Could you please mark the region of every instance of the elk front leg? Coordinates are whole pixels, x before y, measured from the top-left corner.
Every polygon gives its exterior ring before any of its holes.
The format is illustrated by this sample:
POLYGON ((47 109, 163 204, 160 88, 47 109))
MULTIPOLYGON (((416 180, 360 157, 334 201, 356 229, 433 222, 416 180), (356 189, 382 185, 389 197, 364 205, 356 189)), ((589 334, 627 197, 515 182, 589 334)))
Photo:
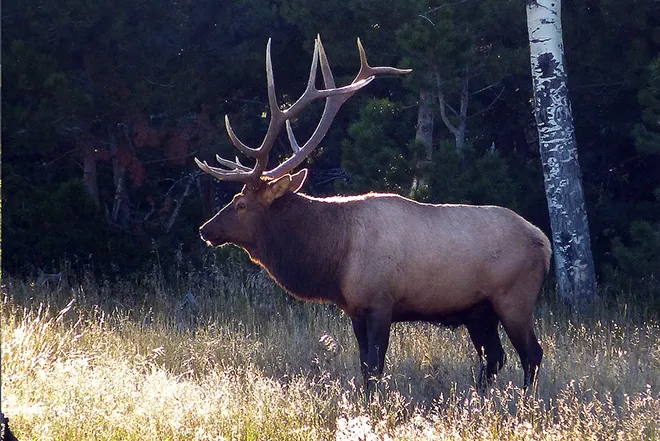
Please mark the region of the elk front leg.
POLYGON ((366 320, 362 318, 353 318, 352 323, 353 329, 358 342, 360 362, 360 369, 366 387, 369 373, 368 364, 368 356, 369 346, 366 320))
POLYGON ((358 343, 360 354, 360 365, 365 387, 365 394, 368 402, 370 401, 373 394, 376 389, 376 385, 382 374, 384 369, 385 357, 388 346, 391 321, 391 312, 387 311, 371 311, 363 314, 352 321, 353 327, 358 343))

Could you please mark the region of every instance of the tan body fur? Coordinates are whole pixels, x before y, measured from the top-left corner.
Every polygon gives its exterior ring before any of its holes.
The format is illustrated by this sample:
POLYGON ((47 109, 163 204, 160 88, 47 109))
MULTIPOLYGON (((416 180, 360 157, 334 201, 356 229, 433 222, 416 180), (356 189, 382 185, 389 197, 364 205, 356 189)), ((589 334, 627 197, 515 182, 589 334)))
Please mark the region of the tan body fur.
POLYGON ((341 201, 351 210, 351 236, 340 275, 342 292, 347 304, 345 308, 349 316, 355 315, 358 310, 372 307, 376 304, 393 307, 393 319, 410 313, 437 316, 462 310, 486 299, 501 308, 513 303, 527 314, 531 314, 537 296, 524 293, 519 299, 511 289, 522 280, 537 284, 542 283, 549 267, 550 247, 548 240, 541 231, 510 210, 497 206, 436 205, 422 204, 394 195, 373 195, 341 201))

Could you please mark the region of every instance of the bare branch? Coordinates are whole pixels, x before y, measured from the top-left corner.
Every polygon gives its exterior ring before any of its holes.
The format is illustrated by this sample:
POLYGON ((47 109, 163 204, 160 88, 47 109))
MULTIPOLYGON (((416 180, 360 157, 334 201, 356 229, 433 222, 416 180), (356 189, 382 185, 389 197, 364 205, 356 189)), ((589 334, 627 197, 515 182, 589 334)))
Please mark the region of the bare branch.
POLYGON ((483 92, 491 89, 497 86, 501 83, 501 79, 496 82, 470 93, 470 95, 476 95, 483 92))
POLYGON ((449 106, 446 102, 442 88, 442 81, 440 76, 436 71, 435 75, 436 79, 436 83, 438 91, 439 107, 442 121, 452 134, 456 136, 459 132, 458 128, 452 123, 447 115, 446 108, 449 106))
POLYGON ((173 84, 163 84, 157 83, 153 81, 146 77, 147 76, 142 75, 142 78, 149 83, 156 86, 168 88, 173 88, 176 86, 173 84))
POLYGON ((482 114, 486 112, 491 109, 500 98, 502 95, 505 89, 503 87, 496 96, 487 107, 481 110, 470 115, 466 116, 466 118, 471 118, 482 114))
POLYGON ((184 192, 180 198, 175 201, 175 207, 167 223, 166 228, 166 232, 169 233, 173 225, 177 218, 182 204, 186 197, 189 195, 192 184, 195 180, 195 176, 193 174, 189 174, 187 183, 184 192))

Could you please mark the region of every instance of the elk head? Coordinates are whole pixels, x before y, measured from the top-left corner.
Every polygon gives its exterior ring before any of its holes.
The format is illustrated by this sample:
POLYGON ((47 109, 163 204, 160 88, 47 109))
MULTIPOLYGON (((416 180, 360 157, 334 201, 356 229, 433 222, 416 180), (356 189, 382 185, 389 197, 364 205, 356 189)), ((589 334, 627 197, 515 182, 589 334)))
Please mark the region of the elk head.
POLYGON ((251 248, 256 245, 258 232, 263 230, 262 224, 266 218, 266 212, 274 200, 288 192, 296 192, 302 187, 307 175, 308 170, 304 169, 293 175, 288 173, 276 179, 263 178, 255 186, 246 184, 241 192, 235 195, 230 203, 223 208, 200 228, 200 237, 210 246, 216 246, 228 243, 233 243, 247 249, 251 248))
POLYGON ((217 161, 223 168, 211 166, 195 158, 197 165, 206 173, 220 180, 240 182, 245 184, 241 192, 235 195, 232 201, 200 228, 200 235, 207 244, 215 246, 230 242, 246 248, 254 245, 267 211, 274 200, 289 192, 296 192, 301 188, 307 175, 306 168, 292 175, 291 171, 303 161, 318 145, 327 132, 332 121, 342 105, 357 91, 372 81, 376 75, 408 73, 411 69, 399 69, 391 67, 370 67, 359 38, 358 43, 361 65, 359 72, 351 84, 341 87, 336 86, 320 37, 316 37, 309 79, 305 92, 290 108, 282 110, 277 103, 270 52, 271 42, 269 38, 266 50, 266 64, 268 97, 271 117, 267 132, 260 146, 252 148, 244 144, 234 133, 226 115, 225 123, 228 134, 235 147, 245 155, 256 160, 253 168, 243 165, 237 158, 233 162, 216 156, 217 161), (300 114, 307 105, 320 98, 326 98, 324 111, 315 131, 304 145, 300 146, 296 140, 291 127, 290 120, 300 114), (294 154, 272 170, 266 171, 268 155, 284 125, 294 154), (318 70, 319 58, 325 87, 322 91, 316 88, 316 75, 318 70))

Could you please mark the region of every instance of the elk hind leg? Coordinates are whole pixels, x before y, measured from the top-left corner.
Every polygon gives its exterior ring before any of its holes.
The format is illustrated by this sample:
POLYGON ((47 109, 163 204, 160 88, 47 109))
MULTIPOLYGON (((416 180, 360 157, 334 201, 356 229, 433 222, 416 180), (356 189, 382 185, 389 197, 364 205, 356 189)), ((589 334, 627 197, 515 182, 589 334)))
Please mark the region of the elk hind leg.
POLYGON ((539 343, 531 326, 522 326, 509 324, 508 329, 505 325, 505 329, 514 347, 519 355, 524 374, 524 378, 523 387, 533 386, 543 355, 543 350, 539 343))
POLYGON ((536 296, 528 293, 540 290, 538 286, 532 287, 527 284, 520 284, 517 288, 509 292, 493 305, 508 337, 519 355, 524 374, 523 388, 533 385, 543 356, 543 351, 534 332, 534 311, 536 296))

